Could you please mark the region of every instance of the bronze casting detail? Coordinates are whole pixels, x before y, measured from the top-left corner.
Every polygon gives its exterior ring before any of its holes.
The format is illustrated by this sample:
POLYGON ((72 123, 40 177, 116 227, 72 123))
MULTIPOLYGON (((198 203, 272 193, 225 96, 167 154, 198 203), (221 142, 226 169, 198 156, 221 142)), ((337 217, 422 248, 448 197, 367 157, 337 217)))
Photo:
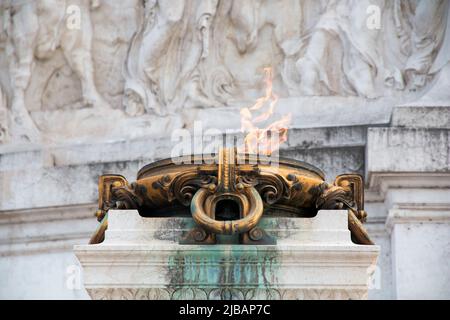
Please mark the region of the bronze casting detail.
POLYGON ((176 159, 176 161, 162 160, 146 166, 139 171, 137 181, 130 184, 122 175, 104 175, 99 178, 99 208, 96 215, 101 224, 97 231, 91 239, 90 243, 98 243, 102 241, 107 227, 107 212, 111 209, 136 209, 150 216, 155 212, 164 208, 170 209, 175 206, 190 208, 190 213, 197 226, 190 231, 180 242, 188 244, 209 244, 216 243, 216 235, 226 235, 239 234, 239 242, 245 244, 274 244, 275 240, 261 228, 257 226, 266 209, 298 211, 298 210, 315 211, 322 209, 347 209, 349 225, 353 241, 359 244, 373 244, 361 223, 367 218, 364 209, 364 188, 362 176, 354 174, 338 175, 333 184, 325 183, 323 173, 315 167, 295 160, 281 159, 276 165, 263 163, 251 155, 238 154, 234 148, 222 148, 219 153, 219 161, 212 161, 213 157, 193 156, 176 159), (228 209, 224 212, 232 212, 234 216, 216 217, 218 207, 225 205, 228 209), (235 204, 230 209, 229 203, 235 204))

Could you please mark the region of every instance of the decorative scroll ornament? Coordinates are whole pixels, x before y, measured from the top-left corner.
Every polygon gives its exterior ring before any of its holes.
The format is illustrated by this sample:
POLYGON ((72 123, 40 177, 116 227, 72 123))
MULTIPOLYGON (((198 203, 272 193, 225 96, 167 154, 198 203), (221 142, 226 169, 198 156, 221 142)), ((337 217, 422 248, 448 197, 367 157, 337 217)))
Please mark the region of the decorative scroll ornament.
POLYGON ((216 235, 221 234, 226 235, 239 234, 240 243, 265 244, 274 244, 275 240, 259 227, 258 223, 263 214, 275 211, 282 214, 286 212, 293 213, 299 216, 313 216, 318 210, 329 209, 347 209, 349 213, 349 227, 354 242, 361 244, 373 244, 362 224, 367 216, 364 210, 363 181, 361 175, 347 174, 338 176, 333 184, 325 183, 323 173, 318 169, 303 162, 286 159, 280 159, 276 166, 263 162, 251 155, 237 153, 235 149, 225 148, 220 150, 218 159, 214 159, 210 156, 192 156, 180 161, 162 160, 146 166, 139 171, 137 181, 130 184, 122 175, 104 175, 99 178, 99 208, 96 216, 102 223, 90 243, 102 242, 107 225, 107 212, 111 209, 136 209, 144 216, 191 214, 197 226, 181 239, 180 243, 216 243, 216 235))

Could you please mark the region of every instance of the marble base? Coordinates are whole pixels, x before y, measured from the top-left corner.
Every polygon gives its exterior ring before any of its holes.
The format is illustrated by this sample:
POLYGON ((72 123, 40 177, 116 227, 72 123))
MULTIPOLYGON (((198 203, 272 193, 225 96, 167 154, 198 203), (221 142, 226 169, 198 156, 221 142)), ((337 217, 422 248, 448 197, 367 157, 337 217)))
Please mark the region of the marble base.
POLYGON ((109 212, 109 228, 104 242, 96 245, 77 245, 74 249, 83 269, 85 287, 92 299, 362 299, 367 298, 369 278, 374 269, 379 250, 378 246, 357 245, 351 242, 347 222, 347 212, 343 210, 320 211, 315 218, 265 218, 259 223, 269 234, 277 238, 277 245, 250 245, 228 244, 204 245, 178 245, 178 238, 192 227, 192 218, 142 218, 134 209, 109 212))

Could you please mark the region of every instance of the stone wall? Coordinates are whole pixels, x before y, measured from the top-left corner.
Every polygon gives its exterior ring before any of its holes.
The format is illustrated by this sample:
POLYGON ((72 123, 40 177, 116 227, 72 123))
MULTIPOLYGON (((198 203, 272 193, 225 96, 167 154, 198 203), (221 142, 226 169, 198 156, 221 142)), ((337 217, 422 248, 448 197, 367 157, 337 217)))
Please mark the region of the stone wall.
POLYGON ((273 82, 270 99, 277 102, 269 121, 276 121, 290 114, 288 140, 281 147, 281 155, 309 162, 324 170, 329 181, 340 173, 355 172, 365 175, 369 233, 382 250, 370 298, 391 298, 450 297, 447 272, 449 266, 450 118, 450 34, 449 1, 274 0, 229 1, 163 0, 104 1, 100 0, 8 0, 0 2, 0 235, 0 272, 0 298, 88 298, 85 291, 68 289, 67 283, 77 278, 77 262, 71 251, 72 245, 86 242, 97 226, 94 216, 98 175, 118 172, 133 181, 139 168, 152 161, 170 156, 174 145, 172 134, 184 129, 195 135, 198 127, 218 135, 228 130, 241 135, 241 112, 267 93, 266 69, 270 67, 273 82))

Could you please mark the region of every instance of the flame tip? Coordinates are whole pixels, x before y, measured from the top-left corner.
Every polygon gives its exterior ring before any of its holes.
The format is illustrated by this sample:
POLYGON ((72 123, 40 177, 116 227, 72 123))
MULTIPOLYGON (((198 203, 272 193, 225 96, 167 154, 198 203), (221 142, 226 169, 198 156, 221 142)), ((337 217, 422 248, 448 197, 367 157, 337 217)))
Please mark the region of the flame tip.
POLYGON ((244 132, 248 131, 248 132, 244 139, 244 146, 240 149, 243 149, 245 153, 257 153, 258 151, 266 155, 271 155, 279 149, 279 145, 287 141, 288 126, 291 120, 291 113, 284 115, 278 120, 273 122, 264 128, 258 128, 255 124, 268 120, 274 113, 276 105, 279 99, 279 96, 273 92, 273 67, 264 67, 265 77, 264 81, 266 85, 265 91, 265 95, 257 99, 254 105, 250 107, 241 109, 241 130, 244 132), (252 111, 260 110, 269 101, 269 106, 266 111, 252 119, 252 111), (277 141, 274 141, 274 137, 278 137, 277 141))

